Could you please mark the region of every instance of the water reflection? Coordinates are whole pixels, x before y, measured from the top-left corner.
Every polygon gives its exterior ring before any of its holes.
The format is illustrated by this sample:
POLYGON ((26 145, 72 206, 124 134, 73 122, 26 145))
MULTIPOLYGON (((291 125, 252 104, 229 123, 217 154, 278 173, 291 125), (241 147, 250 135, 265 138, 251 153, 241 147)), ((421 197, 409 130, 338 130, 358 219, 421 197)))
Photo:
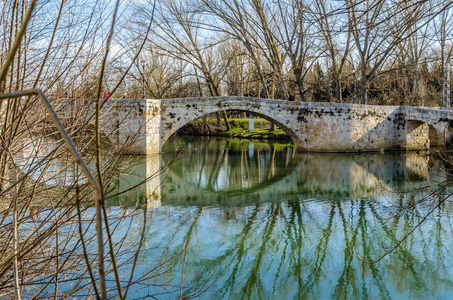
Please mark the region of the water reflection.
MULTIPOLYGON (((443 173, 429 165, 428 159, 415 153, 366 154, 356 155, 294 153, 291 145, 255 143, 202 138, 198 140, 179 138, 167 144, 166 154, 160 157, 141 160, 133 172, 118 179, 119 186, 124 190, 131 183, 150 175, 158 166, 169 162, 177 151, 182 150, 183 158, 173 163, 172 167, 139 193, 142 198, 154 194, 154 199, 159 199, 161 206, 149 212, 151 223, 148 233, 149 244, 155 246, 172 244, 177 252, 189 241, 189 248, 185 262, 184 277, 194 289, 212 285, 201 298, 243 299, 264 299, 395 298, 450 298, 453 291, 453 228, 450 203, 445 203, 394 252, 377 264, 365 264, 358 259, 356 252, 369 259, 378 257, 395 244, 395 236, 400 237, 421 220, 430 208, 426 205, 419 205, 410 212, 395 215, 395 205, 404 203, 405 199, 394 191, 410 189, 430 181, 442 180, 443 173), (165 177, 163 184, 157 187, 165 177)), ((141 268, 152 264, 160 248, 154 248, 142 257, 141 268)), ((174 278, 175 287, 180 284, 180 278, 174 278)), ((174 274, 181 274, 182 270, 180 265, 174 274)))
MULTIPOLYGON (((180 155, 186 158, 173 164, 171 168, 171 178, 182 183, 191 185, 197 188, 216 193, 221 193, 230 195, 258 190, 287 176, 297 163, 293 160, 296 147, 290 144, 283 144, 253 143, 249 141, 222 139, 206 139, 205 144, 194 147, 192 142, 187 142, 187 148, 182 149, 180 155)), ((167 163, 174 156, 170 151, 163 156, 163 161, 167 163)), ((166 148, 170 148, 175 143, 182 143, 181 139, 174 138, 166 148)))
POLYGON ((135 155, 126 157, 119 174, 114 183, 115 188, 111 191, 111 195, 115 195, 108 200, 108 204, 112 206, 125 204, 130 202, 130 198, 142 203, 146 201, 149 208, 158 208, 161 204, 161 179, 160 175, 163 168, 160 157, 159 155, 137 156, 135 155))
MULTIPOLYGON (((149 231, 160 234, 151 241, 160 244, 170 243, 175 235, 180 238, 174 243, 181 248, 186 240, 191 240, 186 262, 185 277, 200 284, 217 279, 204 298, 208 299, 217 298, 277 299, 312 298, 320 299, 333 298, 444 298, 452 292, 452 226, 449 214, 441 210, 390 256, 377 264, 366 264, 358 261, 354 248, 361 254, 374 256, 382 254, 383 250, 379 244, 389 245, 392 240, 392 230, 401 230, 414 223, 416 216, 402 216, 386 222, 377 219, 370 213, 382 213, 383 209, 373 201, 348 201, 324 202, 302 200, 240 206, 198 207, 167 206, 151 214, 154 224, 149 231)), ((152 254, 147 257, 152 262, 152 254)))
POLYGON ((430 172, 429 158, 414 153, 330 154, 296 153, 293 145, 282 143, 270 144, 266 143, 223 139, 206 138, 174 137, 165 147, 166 152, 161 156, 131 156, 129 163, 119 178, 117 183, 118 191, 127 189, 151 177, 147 184, 140 187, 134 192, 139 199, 153 198, 158 204, 164 194, 164 204, 187 204, 193 202, 202 205, 279 201, 285 199, 286 195, 302 194, 306 197, 329 199, 370 197, 385 194, 389 191, 399 191, 413 188, 413 185, 421 185, 430 180, 441 180, 442 175, 440 171, 430 172), (156 176, 161 167, 172 164, 160 177, 156 176))

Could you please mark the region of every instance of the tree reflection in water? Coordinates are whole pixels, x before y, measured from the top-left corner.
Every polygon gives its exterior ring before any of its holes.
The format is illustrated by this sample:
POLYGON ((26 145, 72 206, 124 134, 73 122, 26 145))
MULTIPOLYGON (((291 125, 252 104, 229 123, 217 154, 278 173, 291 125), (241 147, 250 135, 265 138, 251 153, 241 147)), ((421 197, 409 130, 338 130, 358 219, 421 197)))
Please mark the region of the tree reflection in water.
MULTIPOLYGON (((453 293, 452 270, 453 228, 451 220, 451 207, 446 203, 395 251, 377 264, 365 264, 358 259, 355 249, 364 257, 373 258, 385 252, 387 247, 394 245, 394 233, 398 237, 412 228, 423 216, 428 208, 421 205, 406 213, 387 219, 395 213, 393 203, 399 204, 405 201, 401 195, 391 192, 423 185, 425 181, 441 180, 439 171, 431 172, 427 159, 415 153, 350 155, 296 153, 291 145, 241 142, 220 139, 171 140, 162 159, 165 163, 175 153, 170 149, 179 143, 185 144, 184 158, 173 164, 160 188, 161 206, 149 213, 153 221, 149 229, 149 243, 155 245, 173 244, 176 251, 189 243, 184 272, 184 280, 194 288, 205 288, 207 284, 213 284, 202 297, 207 298, 264 298, 268 299, 319 298, 446 298, 453 293)), ((142 267, 150 264, 159 249, 150 250, 143 256, 142 267)), ((176 277, 175 286, 179 286, 181 278, 176 277)))

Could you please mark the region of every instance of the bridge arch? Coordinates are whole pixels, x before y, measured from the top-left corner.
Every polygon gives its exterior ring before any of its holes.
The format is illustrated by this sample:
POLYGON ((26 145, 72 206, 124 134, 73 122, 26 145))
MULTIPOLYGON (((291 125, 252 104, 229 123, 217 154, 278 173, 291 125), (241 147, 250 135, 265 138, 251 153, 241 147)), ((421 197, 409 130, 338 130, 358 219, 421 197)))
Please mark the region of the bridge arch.
POLYGON ((453 124, 450 125, 450 122, 443 124, 434 124, 426 120, 421 119, 410 119, 406 121, 407 130, 406 137, 410 144, 412 140, 417 144, 412 147, 414 149, 427 149, 431 147, 441 147, 451 145, 453 141, 453 124))
MULTIPOLYGON (((249 110, 243 110, 235 109, 233 110, 219 110, 212 112, 214 113, 226 111, 235 111, 254 114, 252 115, 259 117, 260 117, 268 121, 273 123, 285 132, 292 140, 297 139, 297 138, 293 130, 279 121, 267 115, 259 113, 249 110)), ((183 124, 184 123, 178 123, 173 126, 172 127, 163 137, 163 144, 167 141, 169 137, 176 133, 179 129, 188 124, 200 118, 209 114, 211 113, 207 113, 193 119, 183 124)))
MULTIPOLYGON (((226 111, 237 111, 249 113, 260 117, 273 123, 286 133, 297 146, 300 138, 297 133, 300 129, 294 126, 287 114, 281 112, 286 110, 289 101, 281 100, 283 106, 267 106, 262 104, 268 99, 259 99, 259 102, 254 99, 247 99, 247 101, 243 101, 244 98, 238 97, 237 98, 226 102, 217 100, 215 104, 211 103, 193 104, 188 103, 182 106, 184 109, 177 114, 175 112, 176 105, 164 109, 162 116, 164 128, 161 128, 160 149, 168 138, 185 125, 197 119, 209 114, 226 111)), ((181 107, 181 103, 179 103, 179 107, 181 107)), ((296 111, 296 106, 293 110, 296 111)))

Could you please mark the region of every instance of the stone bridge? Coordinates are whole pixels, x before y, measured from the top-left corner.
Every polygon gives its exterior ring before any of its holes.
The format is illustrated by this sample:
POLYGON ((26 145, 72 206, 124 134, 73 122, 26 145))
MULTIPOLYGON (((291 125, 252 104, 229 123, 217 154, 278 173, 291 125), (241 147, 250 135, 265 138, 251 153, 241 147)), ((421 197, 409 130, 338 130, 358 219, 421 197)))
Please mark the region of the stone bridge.
POLYGON ((109 119, 108 125, 113 131, 116 123, 117 141, 120 145, 131 136, 138 134, 138 139, 127 152, 131 154, 147 154, 158 153, 167 139, 184 125, 207 114, 227 110, 234 110, 252 113, 272 122, 288 134, 299 150, 318 152, 354 152, 396 150, 424 150, 432 146, 445 146, 451 143, 451 135, 450 122, 453 118, 453 110, 445 109, 399 106, 379 106, 333 103, 298 102, 242 97, 215 97, 204 98, 121 100, 110 100, 106 106, 108 113, 104 116, 109 119), (112 118, 118 121, 112 122, 112 118))

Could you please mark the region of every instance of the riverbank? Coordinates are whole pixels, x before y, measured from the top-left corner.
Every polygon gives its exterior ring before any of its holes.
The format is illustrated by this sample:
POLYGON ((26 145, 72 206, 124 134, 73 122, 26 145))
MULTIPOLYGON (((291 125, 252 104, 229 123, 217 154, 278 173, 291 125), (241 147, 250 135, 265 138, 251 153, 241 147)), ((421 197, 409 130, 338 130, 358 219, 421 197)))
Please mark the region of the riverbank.
POLYGON ((176 132, 180 135, 191 135, 214 136, 233 137, 249 139, 261 139, 284 140, 289 140, 290 138, 284 131, 276 127, 271 131, 271 122, 267 120, 258 118, 254 119, 254 130, 249 130, 249 119, 230 119, 229 122, 231 129, 227 131, 227 129, 223 121, 219 122, 215 119, 198 119, 184 126, 176 132))

